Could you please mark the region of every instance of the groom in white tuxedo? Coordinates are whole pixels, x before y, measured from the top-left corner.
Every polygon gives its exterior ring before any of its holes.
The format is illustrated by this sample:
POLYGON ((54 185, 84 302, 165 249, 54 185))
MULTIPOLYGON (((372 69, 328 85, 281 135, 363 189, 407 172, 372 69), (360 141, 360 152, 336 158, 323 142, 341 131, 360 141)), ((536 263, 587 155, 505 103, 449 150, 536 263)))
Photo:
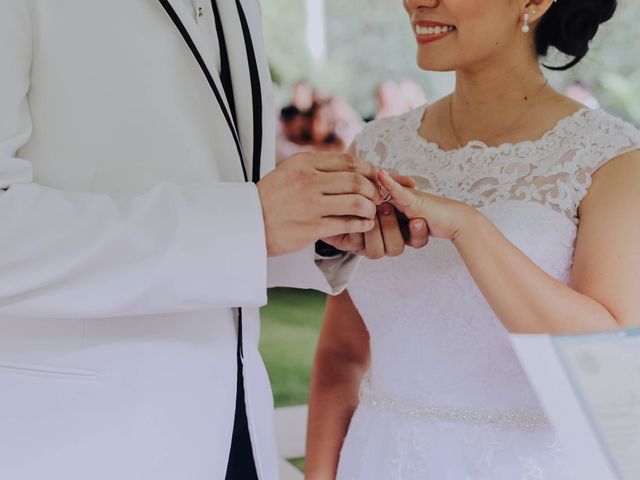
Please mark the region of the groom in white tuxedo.
POLYGON ((267 286, 294 286, 334 293, 344 288, 355 262, 348 254, 320 260, 309 246, 317 239, 370 229, 379 192, 369 179, 372 168, 342 155, 295 157, 273 172, 274 124, 269 74, 263 48, 259 0, 0 0, 0 480, 199 480, 277 478, 270 386, 258 352, 259 308, 265 303, 267 286))

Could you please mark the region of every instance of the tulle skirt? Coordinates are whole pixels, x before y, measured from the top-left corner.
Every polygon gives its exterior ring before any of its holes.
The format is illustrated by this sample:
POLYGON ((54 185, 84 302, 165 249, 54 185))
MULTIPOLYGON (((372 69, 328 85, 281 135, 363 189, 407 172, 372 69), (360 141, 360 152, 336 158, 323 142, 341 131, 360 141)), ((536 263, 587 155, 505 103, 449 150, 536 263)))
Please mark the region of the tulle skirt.
POLYGON ((552 427, 543 427, 530 429, 453 421, 426 420, 367 405, 360 405, 353 416, 341 453, 337 480, 542 480, 570 480, 575 478, 567 465, 563 463, 563 453, 552 427))

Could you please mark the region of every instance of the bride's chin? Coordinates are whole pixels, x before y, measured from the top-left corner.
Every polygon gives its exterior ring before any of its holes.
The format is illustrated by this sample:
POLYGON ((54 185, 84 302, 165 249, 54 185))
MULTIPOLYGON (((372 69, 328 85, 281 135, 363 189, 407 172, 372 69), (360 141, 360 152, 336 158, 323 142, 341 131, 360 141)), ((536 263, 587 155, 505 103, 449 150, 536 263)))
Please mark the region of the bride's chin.
POLYGON ((424 71, 441 72, 448 72, 457 70, 460 67, 459 62, 451 61, 454 54, 450 49, 443 49, 452 53, 450 54, 445 54, 441 51, 436 53, 432 50, 428 51, 419 47, 418 49, 416 58, 418 67, 424 71))
POLYGON ((444 60, 440 61, 435 59, 424 59, 419 57, 417 63, 419 68, 424 71, 435 72, 449 72, 457 70, 457 66, 449 62, 444 60))

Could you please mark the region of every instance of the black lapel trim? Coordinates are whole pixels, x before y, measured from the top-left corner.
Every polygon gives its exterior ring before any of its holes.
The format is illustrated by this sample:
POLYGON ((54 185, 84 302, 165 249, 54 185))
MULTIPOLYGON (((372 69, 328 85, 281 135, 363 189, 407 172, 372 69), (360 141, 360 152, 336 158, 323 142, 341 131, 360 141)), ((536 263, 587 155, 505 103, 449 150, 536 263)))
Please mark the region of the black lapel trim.
POLYGON ((217 34, 220 54, 221 68, 220 77, 227 99, 235 125, 238 126, 231 72, 223 26, 216 0, 211 0, 212 7, 214 12, 215 25, 217 34))
POLYGON ((236 0, 238 10, 241 22, 248 59, 252 90, 253 116, 253 138, 253 153, 252 176, 252 180, 255 184, 260 180, 261 170, 262 145, 263 137, 263 104, 261 84, 255 51, 245 14, 241 4, 240 0, 236 0))
POLYGON ((248 177, 243 160, 243 154, 238 134, 234 122, 226 108, 222 97, 205 62, 176 12, 167 0, 158 0, 178 29, 195 58, 206 78, 219 104, 229 128, 233 136, 245 180, 248 181, 248 177))

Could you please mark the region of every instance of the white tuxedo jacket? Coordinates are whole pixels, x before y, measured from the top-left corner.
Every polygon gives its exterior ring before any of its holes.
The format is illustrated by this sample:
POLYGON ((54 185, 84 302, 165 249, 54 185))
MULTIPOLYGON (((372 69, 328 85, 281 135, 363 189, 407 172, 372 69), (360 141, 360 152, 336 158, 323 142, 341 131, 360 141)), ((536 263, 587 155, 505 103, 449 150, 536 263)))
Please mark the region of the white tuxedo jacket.
POLYGON ((315 265, 311 250, 267 262, 262 213, 256 186, 244 178, 238 143, 249 179, 253 176, 254 152, 261 153, 262 175, 273 167, 274 127, 269 74, 263 48, 258 0, 218 0, 233 79, 237 121, 230 124, 229 103, 212 63, 211 4, 203 0, 205 16, 198 17, 192 0, 0 0, 0 480, 216 480, 224 478, 234 417, 237 329, 234 307, 244 307, 244 351, 246 402, 256 463, 261 479, 277 479, 271 392, 257 348, 259 332, 258 308, 265 303, 267 283, 339 291, 353 266, 338 262, 315 265), (257 87, 262 98, 261 118, 254 118, 257 87), (257 71, 250 72, 251 42, 257 71), (253 143, 262 128, 261 146, 253 143))

